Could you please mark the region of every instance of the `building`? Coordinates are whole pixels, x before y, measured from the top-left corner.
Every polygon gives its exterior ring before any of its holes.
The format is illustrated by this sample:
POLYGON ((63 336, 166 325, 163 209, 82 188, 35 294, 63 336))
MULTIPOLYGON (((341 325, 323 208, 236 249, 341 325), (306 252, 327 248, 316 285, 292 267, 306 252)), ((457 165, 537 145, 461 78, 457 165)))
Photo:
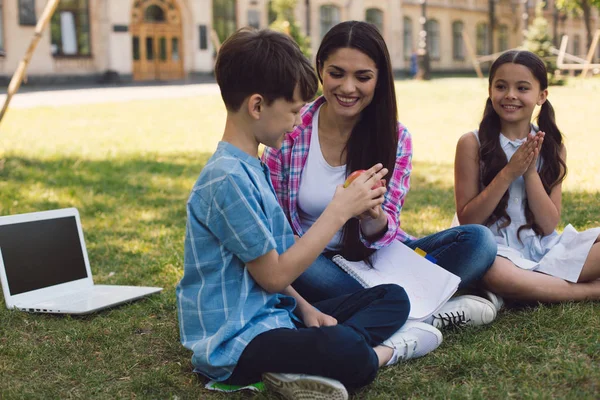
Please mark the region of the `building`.
MULTIPOLYGON (((267 27, 272 17, 269 0, 61 0, 58 8, 40 40, 28 68, 28 80, 52 82, 108 79, 135 80, 177 80, 196 75, 211 74, 217 47, 227 36, 241 26, 267 27)), ((522 42, 524 29, 534 16, 534 0, 298 0, 294 16, 302 31, 310 37, 313 55, 326 31, 338 22, 351 19, 366 20, 378 26, 387 42, 395 71, 408 70, 410 55, 417 46, 423 13, 427 16, 427 42, 433 71, 449 72, 472 71, 472 64, 467 51, 469 44, 480 56, 518 46, 522 42), (494 29, 490 30, 490 5, 494 7, 494 29), (462 31, 470 42, 464 43, 462 31)), ((8 81, 25 53, 33 36, 36 22, 47 2, 43 0, 0 0, 0 79, 8 81)), ((570 38, 569 52, 583 57, 587 51, 585 27, 581 18, 565 16, 555 12, 551 1, 546 14, 555 35, 568 34, 570 38)), ((592 15, 592 29, 600 28, 598 13, 595 9, 592 15)), ((600 46, 595 57, 600 56, 600 46)))

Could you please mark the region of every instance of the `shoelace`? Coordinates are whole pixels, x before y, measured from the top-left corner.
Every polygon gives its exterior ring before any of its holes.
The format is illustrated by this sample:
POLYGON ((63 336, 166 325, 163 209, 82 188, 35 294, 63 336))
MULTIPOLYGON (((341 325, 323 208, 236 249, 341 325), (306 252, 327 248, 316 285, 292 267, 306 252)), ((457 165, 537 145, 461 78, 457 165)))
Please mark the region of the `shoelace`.
POLYGON ((443 327, 461 327, 468 324, 470 321, 470 319, 467 319, 464 311, 460 312, 453 312, 434 315, 434 319, 441 319, 443 327))

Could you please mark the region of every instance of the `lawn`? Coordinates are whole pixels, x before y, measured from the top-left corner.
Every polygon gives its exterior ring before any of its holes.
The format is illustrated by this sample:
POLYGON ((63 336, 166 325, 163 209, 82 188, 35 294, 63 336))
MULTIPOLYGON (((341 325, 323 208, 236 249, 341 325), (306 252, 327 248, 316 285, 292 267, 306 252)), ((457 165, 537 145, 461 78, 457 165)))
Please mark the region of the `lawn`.
MULTIPOLYGON (((141 398, 272 399, 269 394, 250 395, 245 393, 226 395, 205 391, 204 380, 191 372, 190 353, 179 344, 174 288, 181 276, 186 201, 190 188, 215 147, 224 125, 224 109, 218 94, 193 98, 134 101, 126 103, 11 109, 0 126, 0 215, 75 206, 80 212, 96 283, 163 286, 165 290, 159 295, 85 317, 38 315, 9 311, 0 298, 0 398, 141 398)), ((489 326, 445 333, 443 346, 429 356, 383 370, 374 383, 354 396, 358 399, 417 398, 600 398, 600 314, 596 303, 569 303, 506 310, 489 326)), ((399 118, 413 134, 415 149, 412 187, 403 212, 403 228, 416 235, 426 235, 449 226, 453 212, 453 165, 455 143, 462 133, 476 127, 482 113, 487 88, 485 82, 472 78, 447 78, 426 82, 398 81, 399 118)), ((584 81, 574 80, 564 87, 551 88, 549 98, 556 110, 558 124, 565 134, 568 151, 569 175, 564 186, 562 227, 570 221, 578 230, 600 225, 599 197, 600 147, 600 79, 584 81)))

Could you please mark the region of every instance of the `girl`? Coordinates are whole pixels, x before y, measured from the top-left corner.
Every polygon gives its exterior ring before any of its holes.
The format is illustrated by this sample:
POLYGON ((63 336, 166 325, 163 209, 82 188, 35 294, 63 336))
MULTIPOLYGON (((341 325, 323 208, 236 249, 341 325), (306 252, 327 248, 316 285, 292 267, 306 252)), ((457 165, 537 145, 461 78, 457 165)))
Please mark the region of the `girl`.
MULTIPOLYGON (((380 162, 390 171, 386 177, 388 184, 383 205, 363 214, 360 218, 350 220, 330 242, 325 253, 294 282, 294 288, 309 301, 313 302, 355 292, 361 288, 360 284, 331 261, 331 254, 341 254, 349 260, 367 260, 378 249, 400 240, 413 249, 419 247, 436 258, 440 266, 461 277, 461 285, 465 286, 481 278, 494 261, 497 248, 490 231, 479 225, 460 226, 419 239, 404 232, 400 226, 400 214, 409 186, 412 152, 411 136, 407 129, 397 121, 397 108, 393 76, 387 46, 376 27, 366 22, 347 21, 334 26, 323 38, 316 56, 317 72, 324 94, 301 110, 302 123, 285 139, 281 149, 266 148, 261 158, 269 167, 276 194, 296 234, 302 236, 317 219, 332 199, 336 186, 342 184, 350 173, 380 162)), ((494 306, 486 300, 475 296, 462 296, 447 304, 434 321, 435 326, 466 322, 481 324, 490 322, 497 316, 494 306)))
POLYGON ((561 186, 566 174, 566 152, 561 133, 555 122, 554 111, 547 98, 547 72, 543 61, 533 53, 525 51, 510 51, 501 55, 492 65, 489 76, 489 95, 479 130, 461 136, 457 146, 455 164, 455 191, 457 214, 460 223, 476 223, 488 226, 496 238, 499 256, 483 279, 485 285, 500 296, 517 300, 551 302, 600 298, 600 227, 579 233, 569 224, 561 235, 555 231, 561 212, 561 186), (536 105, 541 107, 537 120, 539 128, 530 122, 536 105))

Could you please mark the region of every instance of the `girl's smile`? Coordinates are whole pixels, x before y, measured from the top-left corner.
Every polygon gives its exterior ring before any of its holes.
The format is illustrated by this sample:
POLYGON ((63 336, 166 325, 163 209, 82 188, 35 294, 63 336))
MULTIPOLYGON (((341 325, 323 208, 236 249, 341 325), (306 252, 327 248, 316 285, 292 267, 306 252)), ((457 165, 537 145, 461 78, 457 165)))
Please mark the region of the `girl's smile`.
MULTIPOLYGON (((501 119, 501 125, 512 125, 516 124, 525 126, 529 124, 536 105, 540 105, 545 102, 547 94, 547 90, 541 90, 539 82, 528 68, 519 64, 507 63, 500 66, 495 73, 492 84, 489 90, 489 95, 494 109, 501 119)), ((529 132, 529 129, 522 129, 523 132, 529 132)))

